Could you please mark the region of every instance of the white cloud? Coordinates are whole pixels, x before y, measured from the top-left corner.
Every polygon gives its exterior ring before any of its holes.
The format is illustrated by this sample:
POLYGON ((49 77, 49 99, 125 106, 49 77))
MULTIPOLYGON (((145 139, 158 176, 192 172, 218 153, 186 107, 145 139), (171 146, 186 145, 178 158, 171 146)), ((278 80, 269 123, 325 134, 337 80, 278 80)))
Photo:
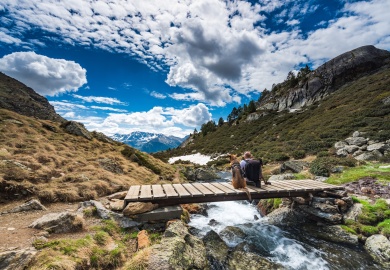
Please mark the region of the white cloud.
POLYGON ((150 94, 151 96, 156 98, 159 99, 165 99, 166 97, 166 95, 159 93, 155 91, 152 91, 150 94))
POLYGON ((120 109, 116 108, 108 107, 95 106, 91 106, 90 108, 95 109, 108 111, 121 112, 127 112, 127 110, 120 109))
POLYGON ((30 27, 39 27, 45 31, 62 36, 65 43, 97 47, 106 50, 131 54, 154 70, 164 70, 167 74, 166 82, 172 86, 181 86, 188 90, 184 93, 172 93, 171 98, 198 101, 219 106, 236 101, 240 95, 247 95, 251 92, 259 92, 284 79, 288 72, 301 63, 305 64, 311 61, 317 66, 326 60, 346 51, 363 45, 372 44, 385 49, 390 49, 390 24, 387 14, 384 10, 390 10, 390 1, 383 0, 360 1, 356 2, 342 1, 346 5, 337 15, 342 17, 320 22, 313 21, 313 25, 325 27, 303 34, 298 23, 305 16, 320 8, 327 9, 327 2, 300 1, 262 0, 255 4, 243 1, 198 0, 194 1, 161 1, 157 0, 141 1, 62 1, 46 0, 26 1, 2 0, 6 11, 3 20, 17 21, 17 26, 3 33, 4 39, 14 38, 19 40, 22 35, 28 33, 30 27), (270 12, 280 12, 274 19, 274 23, 289 24, 293 30, 274 32, 266 27, 265 21, 270 12))
POLYGON ((85 96, 75 95, 74 93, 73 97, 80 99, 86 102, 92 102, 108 104, 112 105, 114 104, 123 105, 126 104, 122 102, 116 98, 107 97, 89 96, 85 96))
POLYGON ((67 111, 65 112, 71 111, 74 109, 88 110, 88 106, 87 108, 86 106, 74 103, 65 101, 49 101, 52 106, 54 106, 54 107, 57 112, 60 111, 67 111))
POLYGON ((77 91, 81 86, 87 82, 86 75, 86 70, 82 68, 79 64, 73 61, 69 61, 62 59, 55 59, 34 53, 36 52, 16 52, 4 56, 0 60, 0 71, 22 82, 42 95, 53 96, 68 92, 77 91))

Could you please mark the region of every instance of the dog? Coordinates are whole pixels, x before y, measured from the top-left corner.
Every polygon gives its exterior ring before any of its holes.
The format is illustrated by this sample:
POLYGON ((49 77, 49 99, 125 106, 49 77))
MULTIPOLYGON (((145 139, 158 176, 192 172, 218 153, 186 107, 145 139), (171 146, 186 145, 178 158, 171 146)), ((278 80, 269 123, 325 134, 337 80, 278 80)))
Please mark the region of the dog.
POLYGON ((230 162, 232 173, 232 184, 235 189, 239 189, 245 191, 250 201, 252 201, 250 193, 247 187, 245 178, 243 177, 241 167, 236 155, 231 154, 230 157, 230 162))

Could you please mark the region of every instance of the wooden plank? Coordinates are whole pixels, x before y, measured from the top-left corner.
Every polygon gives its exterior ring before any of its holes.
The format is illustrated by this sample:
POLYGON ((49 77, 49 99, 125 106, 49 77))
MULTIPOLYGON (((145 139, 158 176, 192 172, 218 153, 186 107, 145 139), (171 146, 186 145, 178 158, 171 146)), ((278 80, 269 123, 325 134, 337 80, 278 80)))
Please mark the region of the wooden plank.
POLYGON ((184 186, 186 190, 193 196, 203 196, 203 193, 198 190, 191 184, 183 184, 183 188, 184 186))
POLYGON ((287 189, 283 186, 278 185, 278 183, 274 183, 270 185, 265 185, 265 184, 261 186, 267 187, 267 190, 271 190, 274 189, 278 191, 276 192, 284 191, 287 189), (272 188, 273 189, 268 189, 268 188, 272 188))
POLYGON ((140 187, 142 186, 138 185, 135 185, 130 187, 128 192, 125 198, 125 200, 137 200, 139 196, 140 187))
POLYGON ((237 193, 247 193, 243 190, 238 189, 234 189, 234 187, 230 184, 225 182, 221 182, 223 183, 219 183, 224 186, 225 186, 225 187, 233 190, 237 193))
POLYGON ((162 186, 165 192, 167 198, 179 197, 179 196, 171 184, 166 184, 162 185, 162 186))
POLYGON ((150 185, 142 185, 141 188, 141 192, 139 198, 142 199, 148 198, 152 198, 152 194, 151 187, 150 185))
POLYGON ((165 198, 166 196, 163 189, 161 185, 152 185, 152 188, 153 198, 165 198))
POLYGON ((306 187, 303 186, 295 183, 290 180, 287 180, 283 181, 275 181, 274 185, 277 185, 281 187, 285 188, 285 190, 293 191, 300 190, 306 190, 306 187))
POLYGON ((192 195, 180 184, 173 184, 173 186, 181 198, 182 197, 187 197, 192 195))
POLYGON ((201 184, 210 190, 216 195, 225 194, 225 192, 217 188, 209 183, 203 183, 201 184))
POLYGON ((192 184, 196 189, 203 193, 203 195, 215 195, 215 193, 210 190, 202 183, 195 183, 193 184, 192 184))
POLYGON ((227 188, 226 186, 222 185, 219 183, 211 183, 212 185, 225 192, 225 194, 236 194, 237 192, 233 189, 227 188))

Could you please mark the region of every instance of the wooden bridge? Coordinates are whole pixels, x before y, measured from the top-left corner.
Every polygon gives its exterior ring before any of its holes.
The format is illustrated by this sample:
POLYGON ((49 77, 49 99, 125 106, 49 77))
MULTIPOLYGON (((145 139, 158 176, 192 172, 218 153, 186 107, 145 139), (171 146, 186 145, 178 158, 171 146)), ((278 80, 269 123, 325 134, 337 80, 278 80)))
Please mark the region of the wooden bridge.
MULTIPOLYGON (((139 185, 131 186, 125 199, 125 204, 132 202, 149 202, 156 203, 162 206, 175 205, 189 203, 198 203, 224 201, 243 200, 248 200, 247 193, 242 190, 234 189, 230 183, 226 182, 214 182, 212 183, 196 183, 174 184, 152 185, 139 185)), ((345 188, 312 180, 285 180, 283 181, 272 181, 270 185, 262 185, 260 189, 249 185, 247 190, 250 192, 252 199, 276 198, 291 197, 305 197, 318 192, 340 190, 345 188)))

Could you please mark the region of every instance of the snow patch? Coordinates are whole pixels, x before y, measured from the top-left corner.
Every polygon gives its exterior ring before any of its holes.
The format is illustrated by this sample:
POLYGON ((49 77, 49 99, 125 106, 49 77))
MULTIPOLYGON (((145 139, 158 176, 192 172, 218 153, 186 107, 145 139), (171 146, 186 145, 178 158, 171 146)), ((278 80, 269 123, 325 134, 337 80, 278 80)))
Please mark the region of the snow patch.
POLYGON ((171 164, 178 160, 189 161, 196 164, 202 165, 206 165, 212 158, 209 156, 203 155, 199 153, 197 153, 195 154, 182 156, 174 157, 171 158, 167 161, 171 164))

